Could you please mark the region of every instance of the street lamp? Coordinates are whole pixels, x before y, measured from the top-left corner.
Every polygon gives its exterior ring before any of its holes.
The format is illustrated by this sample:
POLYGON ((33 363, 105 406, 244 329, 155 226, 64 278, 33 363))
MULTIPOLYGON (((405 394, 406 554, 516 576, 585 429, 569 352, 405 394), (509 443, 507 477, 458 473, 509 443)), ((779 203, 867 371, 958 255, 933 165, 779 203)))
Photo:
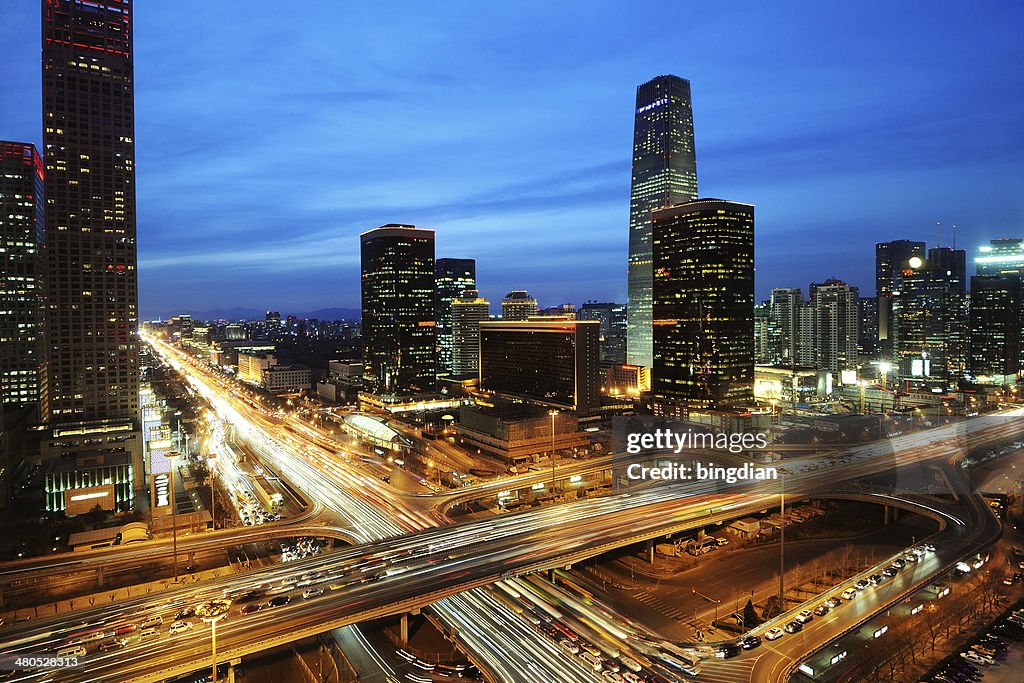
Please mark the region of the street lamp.
POLYGON ((212 674, 212 683, 216 683, 217 677, 216 636, 216 622, 227 616, 231 603, 227 600, 210 600, 202 603, 196 607, 195 614, 203 621, 211 625, 212 674))
POLYGON ((555 478, 555 418, 559 413, 559 411, 555 409, 551 409, 548 414, 551 418, 551 450, 550 454, 552 470, 552 478, 551 482, 552 486, 552 493, 554 492, 555 478))
POLYGON ((176 451, 171 451, 166 454, 171 466, 169 486, 169 495, 171 504, 172 520, 173 566, 174 578, 176 582, 178 578, 177 545, 177 538, 175 480, 175 472, 177 468, 175 461, 176 457, 180 456, 180 452, 176 451))

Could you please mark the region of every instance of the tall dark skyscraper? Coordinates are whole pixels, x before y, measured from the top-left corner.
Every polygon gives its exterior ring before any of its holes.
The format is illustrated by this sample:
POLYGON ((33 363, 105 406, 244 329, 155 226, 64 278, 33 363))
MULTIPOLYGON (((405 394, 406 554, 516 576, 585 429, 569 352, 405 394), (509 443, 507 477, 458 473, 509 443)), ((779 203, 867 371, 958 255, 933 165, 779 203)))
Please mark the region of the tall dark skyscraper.
POLYGON ((0 312, 0 402, 5 406, 22 407, 44 401, 45 370, 43 266, 43 168, 41 159, 34 144, 0 141, 0 312))
POLYGON ((967 307, 964 267, 966 252, 945 247, 937 247, 928 251, 927 261, 913 256, 905 268, 896 272, 891 297, 891 317, 890 336, 893 360, 900 378, 921 382, 929 386, 952 387, 962 376, 966 367, 967 307))
POLYGON ((653 215, 654 303, 654 333, 653 400, 655 414, 681 416, 693 410, 739 408, 753 401, 754 341, 754 206, 716 199, 704 199, 656 211, 653 215))
POLYGON ((1015 384, 1021 370, 1022 330, 1024 323, 1022 276, 1018 273, 989 274, 971 277, 970 294, 969 356, 968 367, 972 379, 978 382, 993 384, 1015 384))
POLYGON ((919 259, 923 263, 926 255, 924 242, 904 240, 894 241, 876 244, 876 306, 878 322, 877 342, 882 359, 889 361, 892 357, 891 323, 893 286, 896 275, 910 267, 911 259, 919 259))
POLYGON ((390 224, 361 234, 361 279, 364 380, 370 391, 376 394, 404 396, 434 392, 436 388, 435 249, 434 231, 406 225, 390 224))
POLYGON ((695 200, 698 192, 690 86, 689 81, 672 75, 662 75, 637 87, 634 128, 629 235, 627 326, 627 363, 651 368, 653 362, 652 299, 652 229, 651 214, 653 210, 695 200))
MULTIPOLYGON (((141 452, 138 351, 132 30, 132 0, 47 0, 43 5, 42 93, 46 207, 45 211, 49 407, 50 438, 46 453, 77 473, 72 479, 80 483, 98 478, 111 480, 109 467, 120 468, 118 478, 130 471, 136 491, 145 484, 141 452), (95 471, 93 478, 81 473, 95 471)), ((125 507, 123 487, 116 492, 118 506, 125 507)), ((63 494, 50 499, 51 506, 63 506, 63 494)), ((96 497, 103 507, 113 496, 96 497)))
POLYGON ((468 291, 476 290, 476 264, 474 259, 441 258, 436 260, 435 268, 436 274, 436 312, 438 355, 438 374, 450 374, 453 370, 453 335, 452 302, 468 291))

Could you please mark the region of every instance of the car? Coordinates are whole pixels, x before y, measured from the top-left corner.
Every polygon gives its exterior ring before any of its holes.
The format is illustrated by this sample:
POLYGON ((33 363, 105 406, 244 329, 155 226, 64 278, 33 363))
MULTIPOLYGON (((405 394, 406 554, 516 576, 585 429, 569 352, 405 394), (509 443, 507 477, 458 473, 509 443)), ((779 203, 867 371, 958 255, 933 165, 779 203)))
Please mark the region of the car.
POLYGON ((801 631, 803 627, 802 623, 794 620, 788 623, 784 627, 785 631, 792 634, 801 631))
POLYGON ((580 650, 579 646, 575 643, 567 639, 564 639, 559 642, 560 647, 567 652, 574 655, 578 654, 580 650))
POLYGON ((936 552, 937 548, 936 544, 930 543, 924 543, 926 544, 922 544, 926 551, 931 552, 936 552))
POLYGON ((269 607, 277 607, 286 605, 290 603, 290 596, 286 595, 280 595, 270 599, 267 603, 269 607))
POLYGON ((783 629, 777 627, 773 627, 765 632, 764 636, 766 640, 772 641, 782 637, 784 633, 783 629))
POLYGON ((874 574, 869 577, 869 583, 872 585, 877 585, 883 582, 885 577, 880 574, 874 574))
POLYGON ((843 591, 841 595, 843 600, 852 600, 858 594, 854 587, 850 587, 843 591))
POLYGON ((240 611, 241 614, 249 614, 254 613, 263 609, 264 605, 261 603, 249 603, 242 607, 240 611))
POLYGON ((898 569, 903 569, 906 565, 906 560, 902 558, 896 558, 891 565, 898 569))
POLYGON ((302 594, 303 599, 307 599, 320 596, 324 593, 323 588, 311 588, 306 589, 302 594))
POLYGON ((915 555, 915 556, 919 558, 924 555, 927 551, 922 547, 918 546, 913 548, 909 551, 915 555))
POLYGON ((918 556, 912 552, 908 552, 904 557, 905 561, 909 563, 914 563, 918 562, 918 556))
POLYGON ((739 655, 742 651, 741 646, 731 643, 724 643, 718 647, 714 653, 714 656, 718 658, 731 658, 739 655))
POLYGON ((162 616, 152 616, 143 620, 140 625, 140 628, 144 629, 157 626, 161 626, 163 624, 163 620, 162 616))
POLYGON ((814 614, 809 610, 803 610, 796 615, 796 621, 802 624, 806 623, 814 619, 814 614))
POLYGON ((127 639, 120 638, 122 639, 114 639, 106 641, 100 644, 99 651, 105 653, 120 649, 126 645, 127 639))
POLYGON ((194 626, 194 622, 188 621, 177 620, 172 623, 169 629, 169 634, 174 635, 191 630, 194 626))
POLYGON ((969 648, 980 654, 993 658, 997 657, 997 653, 996 649, 979 643, 974 643, 969 648))
POLYGON ((158 628, 153 627, 142 630, 139 634, 140 639, 146 639, 155 636, 159 635, 160 631, 158 628))
POLYGON ((883 575, 890 578, 894 577, 898 574, 898 570, 896 567, 890 566, 881 571, 883 575))
POLYGON ((835 596, 833 596, 825 600, 824 604, 831 608, 836 608, 842 604, 842 598, 835 596))
POLYGON ((747 650, 756 648, 760 646, 762 641, 760 636, 754 635, 749 635, 741 640, 740 644, 743 649, 747 650))
POLYGON ((961 652, 960 656, 967 661, 975 664, 979 664, 987 666, 994 664, 994 659, 985 656, 971 650, 965 652, 961 652))
POLYGON ((813 611, 813 614, 817 616, 823 616, 829 613, 830 609, 829 605, 824 602, 816 606, 813 611))
POLYGON ((858 590, 862 590, 866 589, 869 585, 868 581, 864 579, 860 579, 853 584, 853 587, 858 590))
POLYGON ((195 614, 195 607, 190 606, 181 610, 175 617, 175 621, 179 621, 193 617, 195 614))

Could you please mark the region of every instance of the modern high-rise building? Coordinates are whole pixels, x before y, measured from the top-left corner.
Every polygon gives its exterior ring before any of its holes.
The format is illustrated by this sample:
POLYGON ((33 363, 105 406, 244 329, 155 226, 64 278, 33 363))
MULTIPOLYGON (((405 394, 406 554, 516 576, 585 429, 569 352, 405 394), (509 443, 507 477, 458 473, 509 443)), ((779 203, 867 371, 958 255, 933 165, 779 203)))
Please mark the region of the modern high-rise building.
POLYGON ((440 258, 435 261, 436 281, 436 329, 438 348, 438 374, 447 374, 453 372, 453 334, 452 303, 456 298, 464 296, 467 291, 476 290, 476 263, 474 259, 440 258))
POLYGON ((591 301, 583 304, 578 311, 577 318, 581 320, 598 320, 600 324, 601 362, 606 365, 617 364, 624 364, 626 356, 626 332, 627 326, 626 305, 609 302, 597 302, 591 301))
POLYGON ((910 259, 907 267, 895 274, 891 299, 891 326, 892 358, 900 378, 942 387, 955 385, 966 369, 967 302, 962 264, 967 260, 964 251, 941 247, 929 249, 927 261, 915 256, 910 259))
POLYGON ((800 288, 776 288, 772 290, 769 305, 771 318, 774 324, 777 339, 775 364, 812 367, 815 361, 813 332, 814 328, 813 311, 804 299, 800 288))
POLYGON ((923 263, 926 256, 924 242, 904 240, 877 243, 875 261, 876 305, 878 320, 878 338, 879 351, 883 360, 893 360, 891 334, 892 300, 894 281, 898 273, 911 268, 920 268, 919 263, 923 263))
POLYGON ((976 275, 993 275, 1024 272, 1024 241, 1020 238, 1002 238, 991 240, 989 245, 979 246, 980 255, 975 258, 976 275))
POLYGON ((487 321, 480 324, 480 388, 503 396, 573 411, 586 416, 600 407, 601 372, 599 358, 599 323, 595 321, 570 321, 558 318, 537 318, 527 321, 487 321))
POLYGON ((628 272, 628 304, 627 363, 651 368, 653 363, 652 297, 652 210, 694 201, 698 195, 692 107, 689 81, 672 75, 661 75, 637 87, 636 95, 631 183, 628 272))
POLYGON ((703 199, 653 212, 654 333, 653 404, 655 414, 677 416, 704 409, 728 410, 749 405, 753 398, 754 350, 754 206, 717 199, 703 199))
POLYGON ((507 294, 502 301, 502 319, 509 321, 526 320, 536 315, 538 311, 537 301, 524 290, 513 290, 507 294))
POLYGON ((970 285, 969 340, 969 354, 968 367, 971 378, 976 382, 991 384, 1015 384, 1021 371, 1022 331, 1024 324, 1024 311, 1022 307, 1024 279, 1020 273, 1002 273, 998 274, 972 276, 970 285))
POLYGON ((567 303, 538 310, 537 315, 541 317, 560 317, 571 320, 577 319, 577 310, 574 304, 567 303))
POLYGON ((361 234, 361 279, 364 380, 370 392, 374 394, 404 396, 434 392, 436 388, 436 356, 434 231, 407 225, 389 224, 361 234))
POLYGON ((64 487, 90 486, 109 479, 116 469, 120 487, 83 493, 94 496, 97 504, 108 509, 132 506, 131 488, 138 492, 144 485, 140 424, 139 391, 136 220, 135 201, 132 0, 49 0, 43 4, 42 71, 45 213, 48 362, 48 422, 51 430, 43 454, 56 469, 47 476, 47 508, 65 510, 64 487))
POLYGON ((452 365, 451 373, 457 376, 471 374, 479 374, 479 364, 480 324, 490 318, 490 305, 487 299, 480 297, 476 290, 466 290, 453 300, 451 305, 452 365))
POLYGON ((34 145, 27 143, 0 141, 0 312, 0 405, 10 407, 23 407, 36 404, 45 399, 44 291, 43 286, 44 253, 43 184, 43 168, 41 159, 34 145))
POLYGON ((809 289, 810 299, 809 308, 813 311, 814 323, 814 331, 815 367, 832 373, 838 379, 842 370, 856 370, 859 364, 858 346, 859 338, 859 289, 839 280, 830 279, 825 282, 811 284, 809 289))
POLYGON ((780 351, 780 338, 777 325, 772 315, 771 300, 755 304, 754 309, 754 323, 755 363, 763 365, 779 363, 780 351))
POLYGON ((861 297, 859 301, 860 330, 859 353, 869 357, 875 355, 878 350, 878 310, 876 297, 861 297))

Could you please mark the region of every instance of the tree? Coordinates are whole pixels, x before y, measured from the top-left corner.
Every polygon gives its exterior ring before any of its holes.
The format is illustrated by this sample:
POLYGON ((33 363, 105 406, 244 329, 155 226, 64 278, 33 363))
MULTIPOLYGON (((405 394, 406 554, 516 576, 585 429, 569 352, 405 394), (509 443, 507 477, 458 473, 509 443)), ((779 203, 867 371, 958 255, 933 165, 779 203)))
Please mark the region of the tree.
POLYGON ((743 610, 743 626, 745 630, 749 630, 759 625, 762 623, 752 602, 749 598, 743 610))
POLYGON ((767 598, 762 613, 762 617, 765 622, 777 616, 783 612, 778 595, 772 595, 767 598))

